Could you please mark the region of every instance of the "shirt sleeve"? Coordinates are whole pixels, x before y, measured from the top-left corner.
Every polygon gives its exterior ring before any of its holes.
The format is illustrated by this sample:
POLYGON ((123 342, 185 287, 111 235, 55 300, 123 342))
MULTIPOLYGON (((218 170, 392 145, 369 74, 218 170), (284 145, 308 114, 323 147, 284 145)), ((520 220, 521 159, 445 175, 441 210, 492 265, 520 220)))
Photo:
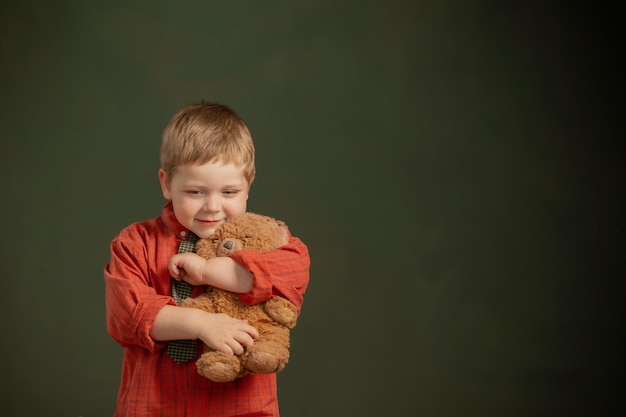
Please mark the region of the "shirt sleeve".
POLYGON ((166 304, 175 305, 175 301, 171 297, 157 294, 156 290, 150 285, 149 270, 145 246, 139 240, 117 237, 111 244, 111 258, 104 270, 105 284, 105 295, 107 330, 114 340, 124 347, 138 345, 149 350, 161 349, 165 344, 155 342, 149 334, 157 314, 166 304))
POLYGON ((303 303, 303 297, 309 282, 310 259, 308 249, 304 243, 299 239, 290 235, 289 242, 284 246, 276 250, 264 252, 246 249, 235 252, 231 256, 236 262, 253 274, 252 289, 247 293, 239 295, 241 301, 247 304, 254 304, 266 301, 274 295, 284 297, 293 303, 300 310, 303 303))

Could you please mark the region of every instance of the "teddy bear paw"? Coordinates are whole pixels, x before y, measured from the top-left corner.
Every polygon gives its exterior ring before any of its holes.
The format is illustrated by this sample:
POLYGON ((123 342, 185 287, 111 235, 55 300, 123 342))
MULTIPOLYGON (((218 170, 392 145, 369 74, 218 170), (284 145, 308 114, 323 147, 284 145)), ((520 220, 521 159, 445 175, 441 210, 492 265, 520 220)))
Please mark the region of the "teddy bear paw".
POLYGON ((227 382, 232 381, 238 377, 240 372, 240 357, 233 355, 227 355, 220 352, 213 352, 202 355, 196 364, 198 373, 203 376, 215 382, 227 382))
POLYGON ((295 305, 286 299, 279 297, 275 297, 266 301, 265 308, 266 311, 269 316, 278 323, 284 325, 289 328, 294 328, 297 320, 298 311, 295 305))
POLYGON ((248 361, 246 365, 249 370, 254 373, 260 374, 271 373, 281 370, 284 366, 274 355, 266 352, 256 352, 250 354, 248 361))
POLYGON ((274 351, 270 352, 265 350, 261 350, 253 349, 249 350, 246 356, 247 358, 245 366, 249 370, 254 373, 273 373, 282 370, 285 366, 288 360, 289 354, 288 350, 275 347, 274 351))

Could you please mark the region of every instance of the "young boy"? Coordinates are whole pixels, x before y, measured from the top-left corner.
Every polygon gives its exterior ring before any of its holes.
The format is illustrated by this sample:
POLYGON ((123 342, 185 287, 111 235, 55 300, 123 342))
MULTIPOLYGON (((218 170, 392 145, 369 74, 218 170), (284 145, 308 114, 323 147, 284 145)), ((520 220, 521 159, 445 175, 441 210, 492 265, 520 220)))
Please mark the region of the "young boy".
POLYGON ((243 249, 232 256, 205 261, 194 254, 177 255, 182 242, 193 242, 192 237, 209 238, 224 219, 232 218, 245 212, 249 191, 255 175, 254 148, 250 132, 242 119, 226 106, 202 102, 184 108, 171 119, 163 132, 159 178, 164 197, 168 200, 159 217, 127 226, 111 243, 111 258, 104 270, 106 289, 106 319, 108 332, 124 349, 121 380, 115 416, 137 417, 218 416, 279 416, 275 374, 252 375, 226 383, 215 383, 197 374, 195 362, 202 349, 202 342, 217 350, 237 355, 253 344, 259 334, 251 325, 223 314, 212 314, 193 309, 178 307, 174 296, 181 280, 194 285, 191 296, 198 296, 209 285, 236 292, 244 303, 256 304, 277 295, 287 298, 300 309, 308 282, 310 262, 307 247, 293 235, 285 247, 265 253, 243 249), (172 359, 169 348, 182 340, 192 344, 196 356, 185 362, 172 359))

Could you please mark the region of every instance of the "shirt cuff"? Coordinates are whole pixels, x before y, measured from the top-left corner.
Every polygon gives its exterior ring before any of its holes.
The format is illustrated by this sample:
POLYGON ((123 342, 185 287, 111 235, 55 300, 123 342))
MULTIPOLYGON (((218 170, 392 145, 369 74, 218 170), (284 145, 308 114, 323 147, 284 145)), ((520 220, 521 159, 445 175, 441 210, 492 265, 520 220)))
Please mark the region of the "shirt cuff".
POLYGON ((270 268, 261 251, 243 249, 236 252, 231 255, 232 259, 252 274, 252 285, 251 290, 247 293, 239 294, 240 301, 247 305, 256 304, 270 299, 272 295, 272 278, 270 268))
POLYGON ((149 335, 156 317, 160 310, 167 305, 171 305, 176 306, 175 300, 170 297, 160 297, 151 300, 147 303, 137 305, 138 313, 134 315, 134 319, 131 325, 134 330, 136 340, 138 345, 143 347, 151 351, 162 349, 168 343, 156 341, 149 335))

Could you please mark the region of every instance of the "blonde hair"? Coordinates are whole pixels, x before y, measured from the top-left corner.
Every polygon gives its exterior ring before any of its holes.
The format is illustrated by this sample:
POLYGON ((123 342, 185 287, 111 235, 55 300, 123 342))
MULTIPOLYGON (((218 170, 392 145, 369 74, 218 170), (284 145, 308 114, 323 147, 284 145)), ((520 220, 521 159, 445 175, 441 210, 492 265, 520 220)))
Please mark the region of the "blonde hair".
POLYGON ((250 184, 255 174, 255 150, 250 132, 243 119, 227 106, 215 103, 202 102, 187 106, 174 115, 165 128, 163 133, 160 154, 160 164, 166 175, 170 178, 179 166, 212 162, 219 162, 225 164, 233 164, 242 168, 246 179, 250 184))

